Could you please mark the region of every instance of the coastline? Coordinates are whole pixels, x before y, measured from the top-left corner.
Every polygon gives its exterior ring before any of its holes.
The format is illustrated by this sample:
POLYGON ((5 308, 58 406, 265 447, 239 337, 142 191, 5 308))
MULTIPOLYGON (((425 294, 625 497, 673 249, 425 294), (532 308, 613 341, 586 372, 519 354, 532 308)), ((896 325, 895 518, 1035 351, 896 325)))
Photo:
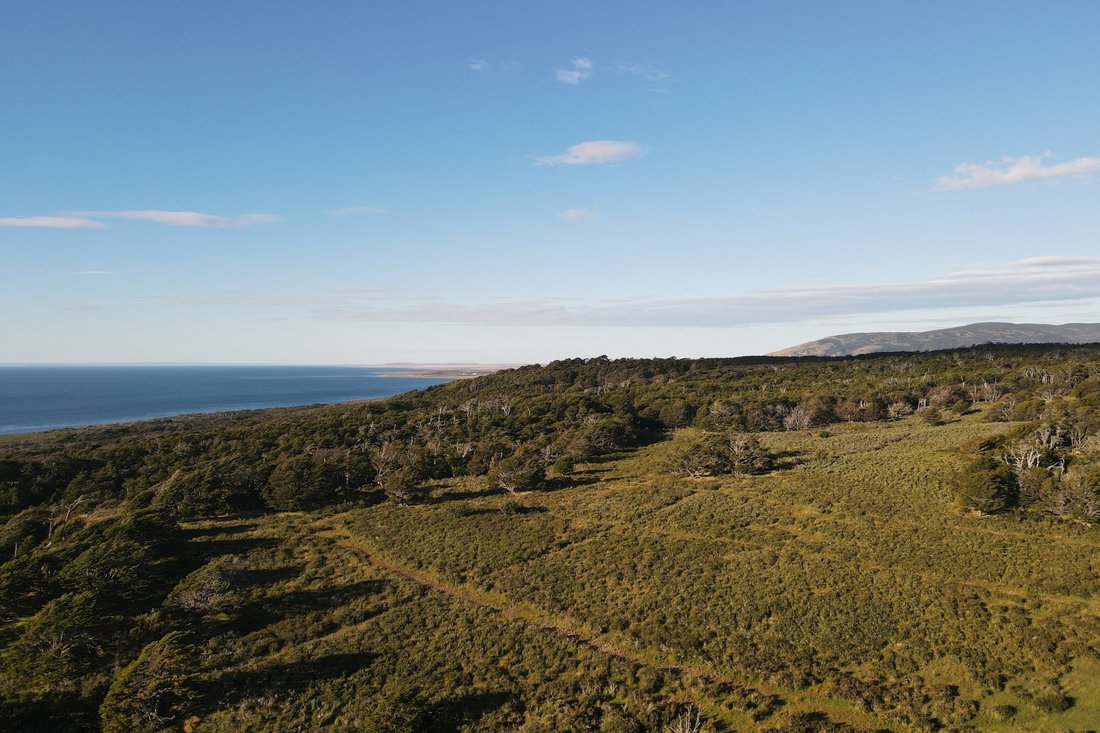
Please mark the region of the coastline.
POLYGON ((169 424, 208 420, 246 420, 252 418, 262 418, 274 412, 304 411, 344 405, 354 405, 370 403, 389 399, 403 393, 397 393, 393 395, 314 403, 286 405, 277 405, 206 411, 196 411, 87 424, 46 427, 19 432, 0 432, 0 445, 24 439, 49 439, 61 437, 75 431, 111 431, 126 430, 143 425, 148 426, 157 423, 169 424))
MULTIPOLYGON (((320 395, 298 394, 303 400, 274 398, 270 400, 249 401, 250 394, 223 391, 224 402, 207 406, 179 404, 143 411, 144 405, 128 405, 135 410, 108 410, 101 418, 67 415, 62 410, 55 415, 46 415, 57 400, 75 399, 79 391, 68 389, 69 395, 59 391, 55 400, 42 402, 42 411, 22 409, 24 414, 13 413, 0 423, 0 440, 7 443, 20 436, 34 436, 67 434, 74 430, 126 430, 137 424, 180 422, 192 422, 197 419, 227 419, 229 415, 247 419, 249 415, 264 414, 272 410, 310 409, 333 405, 371 402, 442 383, 485 375, 506 367, 494 365, 452 364, 393 364, 321 369, 355 370, 373 382, 373 377, 397 381, 410 380, 409 385, 392 385, 393 392, 371 394, 369 388, 363 396, 343 395, 320 395)), ((113 388, 122 399, 131 391, 128 380, 120 388, 117 376, 113 388)), ((89 384, 84 394, 95 395, 99 385, 89 384)), ((17 396, 19 389, 9 386, 7 392, 17 396)), ((200 371, 204 367, 190 367, 200 371)), ((99 375, 99 368, 91 368, 99 375)), ((300 367, 307 370, 313 367, 300 367)))
POLYGON ((410 378, 465 379, 487 375, 503 370, 517 368, 520 364, 415 364, 395 363, 391 364, 363 366, 363 368, 374 369, 384 372, 386 376, 410 378))

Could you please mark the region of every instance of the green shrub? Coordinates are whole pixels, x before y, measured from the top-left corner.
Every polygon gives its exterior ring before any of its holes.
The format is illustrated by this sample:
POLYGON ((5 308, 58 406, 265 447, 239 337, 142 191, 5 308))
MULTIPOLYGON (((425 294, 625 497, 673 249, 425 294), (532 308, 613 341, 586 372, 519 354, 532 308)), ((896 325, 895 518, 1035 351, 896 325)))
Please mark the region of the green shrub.
POLYGON ((161 731, 184 711, 186 702, 193 696, 187 684, 189 666, 192 652, 179 632, 170 632, 159 640, 145 646, 137 658, 123 669, 112 683, 100 707, 100 720, 104 733, 121 733, 161 731))
POLYGON ((381 480, 383 490, 391 500, 400 505, 411 505, 422 501, 430 495, 430 489, 423 483, 424 479, 421 471, 414 466, 402 466, 385 475, 381 480))
POLYGON ((471 506, 468 502, 462 501, 450 503, 446 506, 447 512, 453 516, 458 517, 466 517, 471 516, 477 513, 475 508, 471 506))
POLYGON ((417 689, 409 683, 402 681, 392 681, 386 683, 381 692, 376 695, 365 725, 365 733, 419 733, 427 729, 428 720, 425 703, 417 689))
POLYGON ((981 456, 960 473, 956 481, 956 501, 961 507, 987 514, 1000 511, 1014 504, 1016 497, 1016 489, 1015 476, 1009 467, 991 458, 981 456))
POLYGON ((939 426, 944 425, 946 421, 942 413, 938 408, 932 407, 923 407, 916 411, 917 416, 927 425, 932 426, 939 426))
POLYGON ((576 463, 575 459, 571 456, 563 455, 552 464, 551 471, 555 476, 567 476, 573 473, 576 463))
POLYGON ((501 488, 513 493, 536 490, 543 488, 546 477, 545 467, 542 458, 534 448, 524 448, 495 462, 490 471, 490 483, 497 488, 501 488))
POLYGON ((678 445, 671 451, 666 461, 666 469, 678 475, 694 478, 731 474, 752 474, 764 472, 772 467, 773 459, 755 435, 734 432, 723 434, 707 434, 678 445))
POLYGON ((1073 700, 1064 694, 1058 691, 1050 691, 1041 694, 1032 699, 1032 703, 1037 710, 1044 713, 1051 714, 1063 712, 1073 707, 1073 700))

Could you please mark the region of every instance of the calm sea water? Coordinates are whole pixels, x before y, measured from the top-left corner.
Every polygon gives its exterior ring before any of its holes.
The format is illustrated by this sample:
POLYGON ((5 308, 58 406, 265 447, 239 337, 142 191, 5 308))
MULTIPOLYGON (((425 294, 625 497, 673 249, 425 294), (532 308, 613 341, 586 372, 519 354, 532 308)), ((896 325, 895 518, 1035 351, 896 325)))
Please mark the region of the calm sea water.
POLYGON ((384 397, 437 384, 448 380, 392 376, 384 370, 345 367, 205 366, 12 366, 0 368, 0 434, 129 421, 191 413, 293 406, 384 397))

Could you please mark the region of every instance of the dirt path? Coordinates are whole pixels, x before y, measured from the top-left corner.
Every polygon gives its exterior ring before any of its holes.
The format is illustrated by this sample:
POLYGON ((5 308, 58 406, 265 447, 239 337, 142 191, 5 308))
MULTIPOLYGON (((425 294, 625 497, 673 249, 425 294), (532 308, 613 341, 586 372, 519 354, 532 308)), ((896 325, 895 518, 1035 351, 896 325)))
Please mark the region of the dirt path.
POLYGON ((314 522, 313 526, 343 549, 351 551, 372 565, 407 581, 432 590, 460 602, 491 611, 504 620, 518 620, 542 631, 587 647, 611 658, 679 677, 683 683, 683 694, 705 712, 721 717, 727 714, 730 697, 739 699, 738 707, 745 713, 770 715, 780 708, 825 710, 837 719, 871 730, 883 730, 882 721, 813 691, 797 691, 732 677, 698 665, 684 664, 676 660, 670 660, 651 650, 633 650, 600 636, 598 632, 574 620, 554 616, 528 604, 517 602, 501 594, 446 582, 430 571, 409 567, 387 557, 375 546, 334 517, 314 522), (721 699, 712 697, 691 682, 722 687, 721 699))
POLYGON ((354 551, 363 556, 373 565, 393 574, 462 602, 490 610, 504 618, 521 620, 541 630, 583 645, 614 658, 680 676, 684 681, 695 679, 714 684, 719 683, 765 694, 775 694, 773 690, 758 685, 751 687, 742 681, 695 666, 676 663, 658 663, 639 652, 633 651, 600 637, 598 633, 574 621, 553 617, 534 607, 513 601, 502 595, 468 587, 446 583, 428 571, 408 567, 387 558, 365 539, 356 536, 345 526, 326 520, 322 534, 332 538, 341 546, 354 551))

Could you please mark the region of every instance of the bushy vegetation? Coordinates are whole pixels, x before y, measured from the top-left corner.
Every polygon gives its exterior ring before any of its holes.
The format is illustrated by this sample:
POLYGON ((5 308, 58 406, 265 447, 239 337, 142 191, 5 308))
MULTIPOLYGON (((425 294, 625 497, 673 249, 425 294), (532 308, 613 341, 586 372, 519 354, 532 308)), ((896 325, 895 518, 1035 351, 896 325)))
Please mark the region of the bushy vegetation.
POLYGON ((569 360, 456 382, 378 402, 175 419, 1 439, 0 452, 0 730, 446 730, 601 731, 1088 730, 1100 716, 1100 626, 1093 599, 1100 588, 1100 348, 1043 346, 833 359, 569 360))

